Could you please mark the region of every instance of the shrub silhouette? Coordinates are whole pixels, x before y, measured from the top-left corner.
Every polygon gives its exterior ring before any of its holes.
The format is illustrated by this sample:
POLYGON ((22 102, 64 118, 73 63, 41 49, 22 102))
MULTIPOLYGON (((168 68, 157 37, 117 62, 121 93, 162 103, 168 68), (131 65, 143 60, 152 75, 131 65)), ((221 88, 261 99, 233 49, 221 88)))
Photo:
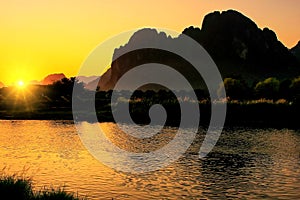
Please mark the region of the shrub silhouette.
POLYGON ((224 81, 224 85, 220 85, 220 87, 218 90, 218 94, 219 96, 223 96, 225 94, 221 94, 222 88, 225 87, 226 95, 229 99, 243 100, 243 99, 247 98, 247 96, 249 89, 248 85, 245 82, 245 81, 233 78, 225 78, 224 81))
POLYGON ((258 98, 274 99, 278 98, 278 95, 280 83, 276 78, 272 77, 271 77, 269 78, 268 78, 263 81, 257 83, 254 89, 255 93, 258 98))

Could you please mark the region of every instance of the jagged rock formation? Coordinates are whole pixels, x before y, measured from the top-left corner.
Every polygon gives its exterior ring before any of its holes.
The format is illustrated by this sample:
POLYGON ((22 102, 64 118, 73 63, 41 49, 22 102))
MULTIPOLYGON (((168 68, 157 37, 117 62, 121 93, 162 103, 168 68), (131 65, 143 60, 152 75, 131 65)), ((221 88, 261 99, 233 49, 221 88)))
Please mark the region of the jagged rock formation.
POLYGON ((271 30, 265 27, 263 30, 259 29, 255 23, 237 11, 231 10, 220 13, 220 12, 209 13, 204 19, 201 30, 196 28, 191 27, 184 30, 183 33, 190 36, 202 44, 215 60, 220 61, 229 61, 247 65, 255 65, 258 67, 265 66, 273 67, 295 66, 297 65, 296 60, 286 47, 278 40, 276 34, 271 30))
MULTIPOLYGON (((293 77, 300 74, 300 68, 299 63, 296 58, 291 52, 298 52, 296 48, 290 51, 278 40, 276 34, 271 30, 267 28, 261 29, 251 20, 237 11, 229 10, 222 12, 214 12, 205 16, 201 29, 193 27, 186 28, 183 32, 183 34, 190 36, 204 47, 216 63, 223 77, 234 75, 242 76, 249 83, 272 76, 274 76, 280 79, 284 78, 293 77)), ((111 67, 107 72, 103 74, 98 85, 101 90, 108 90, 113 89, 116 83, 123 74, 134 67, 145 63, 154 62, 165 64, 174 68, 186 77, 195 89, 205 87, 201 78, 196 72, 190 64, 178 56, 168 52, 150 49, 138 50, 122 55, 125 50, 137 44, 144 43, 175 42, 180 40, 180 36, 177 38, 168 37, 165 33, 159 33, 153 29, 145 29, 135 32, 127 44, 115 50, 113 58, 118 58, 112 62, 111 67)), ((149 90, 152 86, 147 86, 149 90)))

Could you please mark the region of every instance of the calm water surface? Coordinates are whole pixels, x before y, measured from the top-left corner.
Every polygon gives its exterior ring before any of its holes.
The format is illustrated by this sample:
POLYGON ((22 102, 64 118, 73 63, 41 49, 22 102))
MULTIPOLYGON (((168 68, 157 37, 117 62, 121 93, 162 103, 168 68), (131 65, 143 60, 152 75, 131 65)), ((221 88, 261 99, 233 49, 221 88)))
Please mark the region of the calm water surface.
MULTIPOLYGON (((181 159, 158 171, 139 174, 121 173, 107 167, 92 157, 82 144, 72 121, 0 121, 0 170, 7 174, 17 173, 32 177, 36 189, 40 189, 45 186, 52 187, 65 186, 67 191, 76 192, 80 195, 89 197, 89 199, 206 199, 231 199, 235 198, 244 199, 300 199, 300 132, 286 129, 281 130, 269 129, 248 129, 240 128, 224 131, 217 145, 209 156, 202 160, 198 158, 198 151, 205 132, 201 129, 194 143, 181 159)), ((102 123, 99 125, 108 132, 108 137, 116 144, 122 148, 136 152, 146 152, 160 147, 170 141, 176 132, 175 128, 165 128, 162 133, 149 140, 138 140, 128 137, 123 133, 119 131, 114 123, 102 123)))

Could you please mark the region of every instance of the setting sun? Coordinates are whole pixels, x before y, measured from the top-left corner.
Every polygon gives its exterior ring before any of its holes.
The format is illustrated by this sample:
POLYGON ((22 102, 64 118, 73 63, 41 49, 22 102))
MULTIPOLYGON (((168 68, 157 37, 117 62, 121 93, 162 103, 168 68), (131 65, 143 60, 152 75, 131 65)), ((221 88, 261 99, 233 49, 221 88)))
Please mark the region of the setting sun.
POLYGON ((21 80, 17 82, 17 84, 18 88, 22 89, 23 87, 24 89, 25 85, 24 81, 21 80))

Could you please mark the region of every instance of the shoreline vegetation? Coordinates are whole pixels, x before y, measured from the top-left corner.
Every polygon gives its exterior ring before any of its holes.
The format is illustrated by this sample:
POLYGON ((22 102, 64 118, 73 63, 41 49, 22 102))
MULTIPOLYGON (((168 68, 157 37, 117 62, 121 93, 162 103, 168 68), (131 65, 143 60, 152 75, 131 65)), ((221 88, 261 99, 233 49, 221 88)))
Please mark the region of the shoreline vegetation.
MULTIPOLYGON (((299 112, 299 108, 291 105, 279 104, 265 102, 261 99, 262 103, 256 104, 241 104, 231 103, 227 104, 227 110, 224 128, 229 128, 243 126, 243 127, 264 128, 286 128, 299 129, 299 119, 295 117, 299 112)), ((50 111, 0 111, 0 120, 74 120, 72 111, 65 109, 65 112, 59 109, 55 109, 50 111)), ((85 121, 93 123, 96 122, 115 122, 110 110, 105 111, 97 112, 97 117, 98 121, 90 120, 90 116, 95 115, 92 113, 86 113, 86 120, 75 120, 78 121, 85 121)), ((206 104, 200 104, 200 113, 201 117, 199 125, 204 127, 208 126, 210 117, 210 105, 206 104)), ((147 111, 140 112, 138 111, 130 114, 136 123, 144 125, 150 122, 147 111)), ((180 120, 173 115, 173 116, 167 118, 166 126, 178 127, 180 120)), ((125 120, 123 123, 127 123, 125 120)))
MULTIPOLYGON (((180 122, 180 107, 179 102, 190 104, 198 103, 200 110, 200 126, 208 126, 211 113, 211 105, 217 106, 222 104, 227 103, 227 113, 225 127, 243 126, 250 127, 290 128, 299 129, 299 119, 296 117, 300 110, 300 78, 281 80, 272 77, 265 80, 255 83, 250 87, 241 78, 225 78, 224 82, 227 98, 211 101, 207 92, 205 89, 200 89, 194 90, 198 98, 196 102, 190 99, 190 93, 186 91, 178 91, 175 96, 173 92, 166 90, 160 90, 156 91, 150 90, 144 91, 140 90, 134 91, 129 100, 122 97, 128 95, 129 91, 122 91, 118 92, 119 98, 115 105, 111 106, 111 99, 112 91, 100 91, 98 87, 96 92, 84 89, 84 85, 73 78, 69 79, 65 78, 50 85, 29 85, 25 88, 21 89, 14 86, 2 88, 0 90, 0 119, 11 120, 73 120, 73 115, 77 116, 78 109, 74 114, 72 111, 72 95, 74 83, 79 85, 82 89, 80 96, 75 98, 80 98, 81 105, 95 103, 97 117, 99 122, 114 122, 112 112, 118 112, 118 106, 125 103, 129 103, 130 114, 134 122, 141 124, 148 124, 150 120, 148 113, 151 106, 155 104, 161 104, 167 110, 167 118, 166 125, 171 126, 178 126, 180 122), (94 102, 90 102, 93 98, 94 102)), ((94 112, 83 108, 81 112, 85 113, 84 119, 76 119, 76 121, 89 121, 90 117, 94 115, 94 112)))
POLYGON ((60 188, 54 189, 52 188, 48 189, 46 188, 42 190, 37 191, 33 190, 32 180, 28 178, 20 177, 19 177, 15 175, 9 176, 4 175, 0 176, 0 199, 6 200, 7 199, 14 200, 12 199, 21 200, 85 200, 88 198, 80 198, 77 194, 69 193, 65 191, 64 192, 64 188, 60 188))

